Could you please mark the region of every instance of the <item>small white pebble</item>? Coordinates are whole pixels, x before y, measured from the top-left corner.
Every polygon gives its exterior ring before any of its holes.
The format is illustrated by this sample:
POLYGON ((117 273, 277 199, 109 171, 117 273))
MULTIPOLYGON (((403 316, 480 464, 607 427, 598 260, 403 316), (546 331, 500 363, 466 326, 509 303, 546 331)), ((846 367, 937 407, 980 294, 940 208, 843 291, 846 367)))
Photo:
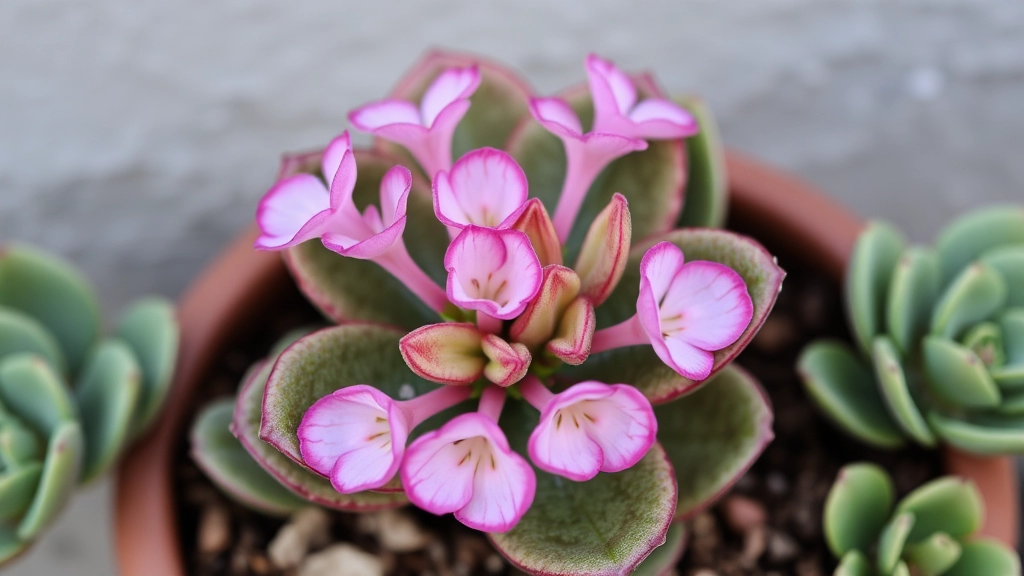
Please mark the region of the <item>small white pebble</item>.
POLYGON ((378 557, 365 552, 350 543, 340 543, 331 546, 305 559, 298 572, 298 576, 383 576, 384 572, 383 563, 378 557))
POLYGON ((330 524, 330 519, 328 515, 323 509, 315 507, 308 507, 297 511, 285 525, 278 532, 268 546, 268 555, 272 563, 280 569, 286 570, 298 566, 312 549, 326 544, 330 538, 329 530, 330 524))
POLYGON ((400 553, 410 552, 423 549, 430 541, 430 537, 414 520, 409 514, 400 511, 391 509, 382 511, 376 515, 376 534, 381 547, 391 552, 400 553))
POLYGON ((415 390, 411 384, 407 383, 403 383, 400 387, 398 393, 398 397, 403 400, 407 400, 411 399, 415 397, 415 390))

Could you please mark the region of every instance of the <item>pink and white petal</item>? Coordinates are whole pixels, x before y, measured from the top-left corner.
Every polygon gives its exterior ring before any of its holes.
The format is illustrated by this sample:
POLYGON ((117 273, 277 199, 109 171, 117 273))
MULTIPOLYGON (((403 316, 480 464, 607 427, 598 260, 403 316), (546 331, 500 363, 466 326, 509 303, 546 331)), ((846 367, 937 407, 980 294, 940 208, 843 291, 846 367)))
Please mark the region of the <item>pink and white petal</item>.
POLYGON ((368 441, 341 455, 330 473, 331 484, 340 494, 349 494, 382 487, 393 478, 401 463, 401 458, 397 458, 390 448, 395 439, 386 439, 377 438, 368 441))
POLYGON ((628 385, 618 384, 610 386, 612 394, 602 399, 591 401, 587 406, 587 414, 592 419, 587 425, 587 434, 601 447, 604 458, 600 471, 612 473, 628 469, 637 463, 649 450, 656 440, 657 430, 657 421, 650 403, 636 388, 628 385))
POLYGON ((464 507, 473 496, 474 484, 474 471, 472 466, 465 465, 467 450, 454 442, 463 438, 450 439, 439 430, 425 434, 411 444, 407 449, 400 473, 404 489, 411 502, 418 507, 429 512, 440 515, 454 512, 464 507))
POLYGON ((641 261, 640 268, 641 278, 649 281, 654 297, 658 303, 664 298, 677 275, 684 265, 685 259, 682 250, 677 246, 669 242, 661 242, 648 249, 641 261))
POLYGON ((450 245, 446 252, 444 265, 449 274, 449 297, 453 293, 461 299, 467 299, 471 297, 466 293, 462 282, 456 282, 453 290, 453 277, 468 284, 474 278, 485 278, 504 265, 508 257, 505 243, 499 233, 485 228, 474 226, 466 226, 450 245))
MULTIPOLYGON (((430 155, 425 157, 433 158, 433 165, 424 165, 424 171, 432 178, 437 170, 449 170, 451 166, 452 143, 454 134, 460 122, 471 106, 470 100, 464 99, 455 101, 442 109, 429 129, 429 137, 426 142, 429 148, 424 149, 421 153, 430 155)), ((422 157, 416 154, 418 160, 422 157)))
POLYGON ((416 106, 408 101, 387 99, 370 103, 351 111, 348 116, 353 125, 362 131, 374 132, 386 126, 399 125, 412 125, 423 126, 420 113, 416 106))
POLYGON ((322 236, 322 241, 325 247, 343 256, 360 259, 372 260, 382 255, 398 242, 400 241, 406 225, 407 219, 404 215, 379 233, 362 240, 352 238, 344 234, 329 232, 322 236))
POLYGON ((697 347, 711 351, 718 350, 735 342, 750 323, 753 313, 752 301, 742 277, 732 269, 718 262, 694 261, 684 264, 679 270, 662 302, 661 308, 662 330, 697 347), (679 320, 669 320, 677 316, 679 320))
POLYGON ((577 115, 567 102, 559 98, 531 98, 529 104, 530 111, 534 118, 547 130, 563 138, 582 138, 583 131, 580 121, 577 115))
MULTIPOLYGON (((528 195, 527 180, 524 172, 515 160, 505 152, 491 148, 481 148, 467 153, 454 164, 447 180, 454 202, 458 204, 459 210, 453 210, 451 215, 440 219, 488 227, 497 227, 522 211, 528 195), (462 222, 457 219, 461 214, 462 222)), ((439 204, 439 208, 446 208, 450 203, 444 202, 439 204)))
POLYGON ((637 95, 632 81, 610 61, 601 58, 595 54, 589 54, 586 60, 586 70, 595 108, 595 115, 605 115, 617 113, 621 115, 627 115, 636 103, 637 95))
POLYGON ((321 167, 324 180, 329 183, 333 182, 335 176, 341 163, 342 158, 346 152, 351 150, 351 140, 348 131, 344 131, 343 133, 331 141, 324 151, 321 160, 321 167))
POLYGON ((255 248, 267 250, 282 249, 319 236, 324 222, 329 217, 329 195, 325 187, 316 177, 306 174, 299 174, 282 180, 276 184, 264 195, 257 208, 256 219, 262 233, 255 243, 255 248))
POLYGON ((412 186, 412 173, 403 166, 393 166, 383 177, 380 187, 380 203, 383 226, 390 226, 398 220, 406 216, 408 196, 412 186))
POLYGON ((568 405, 560 402, 555 406, 546 407, 541 416, 540 422, 531 435, 528 445, 528 450, 532 461, 543 470, 580 482, 592 479, 600 470, 604 457, 600 446, 589 437, 585 429, 571 418, 559 414, 557 409, 568 405))
POLYGON ((358 385, 340 389, 316 401, 305 413, 297 429, 300 453, 307 466, 325 476, 329 475, 341 455, 362 445, 366 437, 378 433, 380 428, 379 418, 389 418, 388 406, 394 402, 388 397, 370 386, 358 385))
POLYGON ((635 151, 643 151, 649 146, 645 140, 613 134, 591 132, 584 136, 584 141, 588 156, 591 161, 600 161, 606 164, 613 160, 635 151))
POLYGON ((357 211, 352 198, 357 178, 357 166, 353 152, 349 150, 341 156, 337 169, 330 181, 330 203, 333 210, 352 213, 357 211))
POLYGON ((497 230, 471 225, 465 227, 448 248, 445 259, 445 267, 448 272, 447 295, 451 301, 464 308, 479 310, 500 319, 510 319, 520 314, 540 288, 542 269, 526 235, 516 230, 497 230))
POLYGON ((454 514, 457 519, 468 527, 488 533, 500 533, 509 531, 516 525, 532 504, 536 489, 536 476, 529 464, 519 455, 513 452, 498 450, 492 443, 491 450, 492 459, 482 460, 474 479, 474 493, 468 504, 454 514))
POLYGON ((465 68, 450 68, 439 74, 425 92, 420 105, 420 113, 423 126, 431 127, 441 111, 456 100, 467 99, 473 94, 479 85, 481 79, 479 69, 475 66, 465 68))
POLYGON ((453 189, 449 175, 446 171, 439 171, 434 177, 432 183, 434 214, 445 225, 459 230, 469 223, 469 218, 460 204, 453 189))
POLYGON ((636 126, 636 137, 647 139, 672 139, 688 137, 698 133, 699 127, 694 117, 687 111, 669 100, 650 98, 641 102, 629 113, 628 117, 636 126))
POLYGON ((714 362, 714 358, 712 353, 696 347, 678 338, 670 337, 662 339, 652 339, 653 348, 660 358, 670 367, 683 376, 695 381, 702 381, 710 375, 714 362))

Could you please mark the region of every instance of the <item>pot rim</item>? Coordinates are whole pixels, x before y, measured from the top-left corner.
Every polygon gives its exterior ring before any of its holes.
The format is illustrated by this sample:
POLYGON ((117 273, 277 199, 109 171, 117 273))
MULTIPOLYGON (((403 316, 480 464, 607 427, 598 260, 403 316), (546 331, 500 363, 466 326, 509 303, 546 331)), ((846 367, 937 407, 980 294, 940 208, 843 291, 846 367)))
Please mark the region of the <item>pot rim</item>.
MULTIPOLYGON (((279 254, 255 251, 252 246, 258 232, 254 224, 249 226, 205 269, 179 300, 178 311, 182 338, 175 377, 165 410, 154 429, 125 455, 118 468, 115 493, 115 545, 121 575, 182 576, 185 572, 179 539, 173 485, 173 459, 190 415, 191 396, 216 359, 216 353, 233 337, 252 327, 254 319, 245 311, 270 304, 293 287, 279 254)), ((730 194, 729 207, 731 216, 756 238, 773 237, 773 244, 800 257, 840 281, 855 240, 865 224, 844 208, 807 183, 736 152, 726 152, 730 194)), ((947 472, 971 478, 976 482, 986 503, 987 514, 982 532, 1016 547, 1019 524, 1019 513, 1016 469, 1009 457, 984 458, 945 449, 944 462, 947 472)))

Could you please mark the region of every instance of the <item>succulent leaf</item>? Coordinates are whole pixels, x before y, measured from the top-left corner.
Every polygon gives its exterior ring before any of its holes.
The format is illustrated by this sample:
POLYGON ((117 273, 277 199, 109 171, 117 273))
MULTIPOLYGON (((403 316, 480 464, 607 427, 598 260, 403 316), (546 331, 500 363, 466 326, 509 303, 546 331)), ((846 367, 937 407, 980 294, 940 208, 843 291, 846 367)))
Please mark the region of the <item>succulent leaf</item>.
POLYGON ((967 214, 949 225, 938 238, 936 246, 940 261, 944 285, 949 282, 965 267, 988 250, 998 246, 1024 243, 1024 209, 1016 206, 996 206, 967 214))
POLYGON ((666 536, 666 542, 654 550, 633 572, 632 576, 666 576, 670 574, 685 551, 687 531, 684 524, 678 522, 672 524, 666 536))
POLYGON ((10 523, 24 514, 31 503, 41 476, 43 467, 41 462, 36 462, 19 467, 9 468, 0 473, 0 523, 10 523))
POLYGON ((850 550, 842 556, 841 560, 834 573, 833 576, 872 576, 872 571, 871 566, 866 556, 858 550, 850 550))
MULTIPOLYGON (((870 368, 846 344, 830 341, 817 341, 804 349, 798 361, 797 370, 809 394, 824 411, 847 431, 862 441, 883 448, 895 448, 904 444, 902 432, 893 422, 882 396, 875 384, 870 368)), ((896 406, 901 402, 897 390, 890 401, 896 406)))
POLYGON ((967 331, 962 340, 963 345, 974 352, 988 369, 1001 367, 1006 361, 1003 345, 1002 331, 999 325, 994 322, 987 321, 976 325, 967 331))
POLYGON ((14 354, 0 360, 0 401, 38 434, 44 438, 48 438, 64 423, 75 418, 78 413, 73 400, 64 384, 45 361, 40 357, 29 354, 14 354))
POLYGON ((869 355, 874 337, 885 330, 884 322, 886 310, 885 299, 889 291, 893 276, 905 244, 902 235, 889 225, 881 222, 871 222, 857 240, 846 273, 846 296, 848 312, 855 339, 864 353, 869 355))
POLYGON ((733 364, 712 378, 708 384, 693 393, 656 407, 655 411, 659 424, 658 438, 672 463, 681 489, 678 498, 677 517, 686 518, 707 507, 745 473, 772 439, 773 414, 765 392, 751 375, 733 364))
POLYGON ((161 298, 146 298, 133 303, 121 319, 116 335, 129 346, 141 370, 141 388, 131 425, 131 435, 136 436, 147 429, 159 412, 169 390, 177 358, 180 332, 173 304, 161 298))
POLYGON ((911 512, 915 517, 915 522, 907 541, 916 543, 937 532, 942 532, 955 538, 962 538, 970 535, 980 529, 984 506, 979 492, 973 482, 954 477, 945 477, 930 482, 916 489, 901 500, 896 509, 897 514, 911 512))
POLYGON ((961 406, 978 408, 995 407, 1001 402, 1001 396, 999 390, 982 361, 973 350, 942 338, 931 336, 924 338, 923 354, 925 368, 932 390, 948 401, 961 406))
POLYGON ((230 431, 235 405, 235 400, 230 398, 208 404, 196 418, 190 435, 191 457, 210 479, 231 498, 250 508, 271 516, 285 516, 309 504, 305 500, 291 492, 260 467, 230 431))
POLYGON ((924 446, 932 446, 936 445, 936 439, 919 410, 909 388, 906 375, 893 341, 884 335, 875 338, 873 353, 873 362, 882 393, 890 414, 902 430, 924 446))
POLYGON ((976 576, 984 574, 1015 576, 1020 576, 1021 572, 1020 557, 1013 551, 994 541, 983 539, 979 539, 963 544, 959 560, 942 576, 976 576))
POLYGON ((1000 246, 987 251, 981 256, 980 260, 1000 273, 1007 285, 1007 306, 1024 306, 1024 242, 1019 244, 1000 246))
POLYGON ((0 409, 0 469, 18 467, 33 462, 41 460, 44 453, 40 437, 13 415, 5 414, 0 409))
POLYGON ((684 207, 678 223, 680 227, 703 227, 722 228, 725 223, 728 205, 728 189, 724 150, 717 124, 710 109, 704 101, 699 98, 690 96, 679 96, 673 100, 691 113, 699 125, 699 133, 685 140, 687 156, 687 178, 684 207))
POLYGON ((1007 286, 1001 275, 991 267, 982 263, 974 263, 963 270, 946 289, 937 303, 932 316, 931 329, 932 334, 953 338, 958 337, 963 331, 977 323, 989 319, 1005 305, 1007 293, 1007 286))
POLYGON ((20 539, 16 534, 16 529, 7 527, 0 526, 0 566, 4 565, 18 556, 27 549, 31 542, 20 539))
POLYGON ((24 540, 32 539, 50 524, 62 509, 74 491, 84 457, 84 438, 79 423, 71 421, 60 422, 50 435, 40 480, 29 508, 18 524, 17 536, 24 540))
POLYGON ((1004 364, 990 369, 990 373, 998 385, 1004 389, 1016 389, 1024 386, 1024 307, 1007 310, 1000 319, 1002 346, 1005 358, 1004 364))
POLYGON ((895 516, 883 529, 878 538, 878 545, 876 555, 876 564, 879 574, 890 574, 894 571, 902 556, 907 539, 915 522, 914 513, 907 512, 895 516))
POLYGON ((922 576, 941 576, 955 564, 961 555, 961 545, 946 533, 936 532, 924 540, 906 547, 905 556, 909 564, 914 566, 918 574, 922 576))
POLYGON ((889 333, 899 350, 907 352, 912 349, 914 342, 928 330, 933 308, 939 292, 940 282, 938 260, 934 253, 928 250, 912 247, 906 250, 900 259, 894 271, 889 285, 886 312, 886 322, 889 333))
POLYGON ((34 354, 43 358, 59 373, 66 373, 67 368, 60 345, 45 327, 33 318, 10 308, 0 306, 0 358, 12 354, 21 352, 34 354))
POLYGON ((19 311, 39 321, 54 337, 60 344, 69 368, 73 371, 77 369, 100 332, 99 308, 93 292, 80 275, 63 261, 34 249, 21 246, 13 246, 0 250, 0 305, 19 311))
POLYGON ((948 443, 965 451, 980 454, 1024 454, 1024 419, 1019 418, 997 419, 993 417, 984 422, 970 422, 946 416, 933 411, 928 414, 927 418, 934 432, 948 443))
POLYGON ((873 464, 860 463, 845 466, 841 471, 826 500, 824 508, 824 530, 827 543, 835 556, 841 557, 851 550, 868 552, 888 522, 895 498, 894 486, 885 471, 873 464))

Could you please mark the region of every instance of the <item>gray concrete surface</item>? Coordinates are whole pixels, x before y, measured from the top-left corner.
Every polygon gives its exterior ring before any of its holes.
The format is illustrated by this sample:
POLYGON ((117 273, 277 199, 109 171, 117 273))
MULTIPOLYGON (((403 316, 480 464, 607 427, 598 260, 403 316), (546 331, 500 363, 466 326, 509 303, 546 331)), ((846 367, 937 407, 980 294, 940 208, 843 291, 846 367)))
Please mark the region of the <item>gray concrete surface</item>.
MULTIPOLYGON (((256 201, 273 177, 279 152, 318 146, 345 126, 345 111, 385 93, 401 72, 430 46, 480 51, 522 70, 542 94, 583 79, 583 56, 592 49, 629 68, 651 67, 669 90, 702 93, 717 111, 728 143, 808 178, 864 216, 890 219, 925 241, 951 216, 980 203, 1024 199, 1024 3, 999 0, 776 0, 686 1, 540 0, 347 2, 54 0, 4 0, 0 5, 0 239, 38 243, 72 258, 99 286, 109 310, 117 311, 130 296, 145 292, 176 295, 217 249, 251 218, 256 201)), ((43 543, 9 573, 20 576, 72 573, 84 576, 112 574, 107 484, 84 494, 43 543)))

